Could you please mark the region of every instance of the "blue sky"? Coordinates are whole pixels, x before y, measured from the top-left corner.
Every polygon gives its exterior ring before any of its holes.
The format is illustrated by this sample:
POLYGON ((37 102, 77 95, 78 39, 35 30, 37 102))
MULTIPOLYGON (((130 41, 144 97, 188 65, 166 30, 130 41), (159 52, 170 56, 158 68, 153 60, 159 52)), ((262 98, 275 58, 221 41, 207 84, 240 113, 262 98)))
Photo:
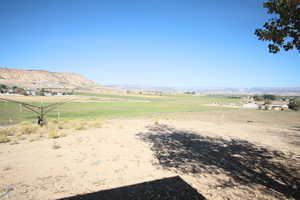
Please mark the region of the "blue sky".
POLYGON ((270 54, 267 49, 267 43, 258 40, 253 33, 255 29, 261 26, 269 17, 262 6, 263 0, 221 0, 215 1, 193 0, 99 0, 17 0, 0 0, 0 67, 27 69, 42 69, 51 71, 80 73, 90 79, 102 84, 134 84, 158 86, 195 87, 251 87, 258 86, 277 87, 300 86, 300 55, 297 51, 287 52, 282 51, 278 54, 270 54))

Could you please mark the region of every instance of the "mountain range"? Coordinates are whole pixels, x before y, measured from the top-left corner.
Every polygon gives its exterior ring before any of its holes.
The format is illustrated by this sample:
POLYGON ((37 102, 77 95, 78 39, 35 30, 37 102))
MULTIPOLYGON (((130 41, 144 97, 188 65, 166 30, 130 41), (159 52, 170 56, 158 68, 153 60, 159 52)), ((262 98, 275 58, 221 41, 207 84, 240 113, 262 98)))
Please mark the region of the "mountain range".
POLYGON ((300 95, 300 87, 253 87, 249 88, 229 87, 163 87, 139 85, 132 85, 128 84, 118 85, 102 85, 88 79, 81 75, 75 73, 65 72, 51 72, 43 70, 29 70, 5 68, 0 68, 0 84, 4 84, 10 86, 16 86, 30 89, 41 88, 62 88, 80 90, 86 90, 98 92, 109 93, 116 93, 123 92, 127 90, 135 92, 158 92, 175 93, 194 92, 200 94, 262 94, 291 95, 300 95))
POLYGON ((43 70, 28 70, 18 69, 4 68, 0 68, 0 84, 4 84, 8 86, 16 86, 28 89, 43 88, 54 88, 84 90, 91 90, 101 92, 109 92, 116 91, 117 89, 101 85, 89 80, 81 75, 75 73, 63 72, 51 72, 43 70))

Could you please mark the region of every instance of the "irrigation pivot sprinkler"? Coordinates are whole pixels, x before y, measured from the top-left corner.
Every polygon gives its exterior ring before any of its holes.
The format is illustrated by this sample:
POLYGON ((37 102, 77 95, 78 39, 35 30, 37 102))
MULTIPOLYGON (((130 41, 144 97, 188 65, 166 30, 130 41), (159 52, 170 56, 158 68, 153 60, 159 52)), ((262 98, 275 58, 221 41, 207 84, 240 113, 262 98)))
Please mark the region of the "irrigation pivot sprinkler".
POLYGON ((28 110, 37 114, 37 121, 38 125, 42 126, 45 125, 46 122, 45 119, 46 114, 50 112, 61 105, 69 102, 74 100, 73 98, 71 99, 67 99, 64 101, 59 102, 51 104, 44 106, 43 105, 39 106, 23 102, 9 99, 4 98, 0 98, 1 101, 16 103, 23 106, 28 109, 28 110))

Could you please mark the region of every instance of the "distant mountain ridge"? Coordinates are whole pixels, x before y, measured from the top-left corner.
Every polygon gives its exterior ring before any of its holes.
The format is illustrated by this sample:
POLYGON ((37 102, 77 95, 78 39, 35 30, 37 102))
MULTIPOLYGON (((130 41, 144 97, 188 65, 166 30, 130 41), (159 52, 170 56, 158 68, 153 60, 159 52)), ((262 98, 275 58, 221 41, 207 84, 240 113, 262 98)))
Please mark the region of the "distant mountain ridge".
POLYGON ((173 93, 180 92, 191 92, 193 91, 199 94, 253 94, 264 94, 287 95, 300 95, 300 87, 253 87, 249 88, 227 87, 163 87, 151 86, 133 85, 128 84, 130 85, 123 84, 125 85, 111 85, 109 86, 125 90, 144 91, 152 91, 173 92, 173 93))
POLYGON ((51 72, 44 70, 28 70, 18 69, 4 68, 0 68, 0 84, 4 84, 10 86, 17 86, 30 89, 39 88, 56 88, 77 89, 100 90, 116 90, 116 89, 100 85, 78 74, 66 72, 51 72))

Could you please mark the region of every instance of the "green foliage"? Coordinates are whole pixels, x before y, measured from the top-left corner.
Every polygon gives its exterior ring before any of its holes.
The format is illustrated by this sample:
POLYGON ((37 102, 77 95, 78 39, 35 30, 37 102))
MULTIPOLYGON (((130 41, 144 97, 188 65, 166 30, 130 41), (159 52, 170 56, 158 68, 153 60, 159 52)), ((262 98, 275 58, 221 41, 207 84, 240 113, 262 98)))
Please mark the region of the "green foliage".
POLYGON ((253 98, 255 101, 263 101, 270 100, 268 101, 275 100, 278 98, 274 95, 270 94, 265 94, 261 95, 254 95, 253 98))
POLYGON ((4 84, 0 84, 0 89, 8 89, 8 87, 4 84))
POLYGON ((8 86, 4 85, 5 84, 0 84, 0 93, 6 93, 8 90, 9 89, 8 86))
POLYGON ((300 2, 299 0, 268 0, 263 4, 264 8, 268 9, 267 13, 277 17, 272 18, 267 22, 263 26, 263 28, 257 29, 255 30, 255 34, 259 40, 272 42, 268 46, 270 53, 275 53, 279 52, 282 47, 286 51, 296 48, 300 53, 300 2))
POLYGON ((290 101, 288 105, 290 109, 298 111, 299 109, 300 111, 300 99, 294 99, 290 101))
POLYGON ((263 94, 262 96, 264 100, 276 100, 277 97, 275 95, 269 94, 263 94))

